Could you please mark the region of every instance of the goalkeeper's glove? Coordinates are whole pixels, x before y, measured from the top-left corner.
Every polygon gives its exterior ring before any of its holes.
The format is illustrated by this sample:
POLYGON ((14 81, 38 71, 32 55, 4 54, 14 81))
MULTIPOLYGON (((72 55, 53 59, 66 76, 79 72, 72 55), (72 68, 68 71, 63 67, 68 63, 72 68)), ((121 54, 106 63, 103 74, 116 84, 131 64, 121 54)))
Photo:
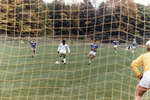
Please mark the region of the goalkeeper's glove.
POLYGON ((140 80, 142 79, 143 75, 144 74, 141 74, 137 76, 140 80))

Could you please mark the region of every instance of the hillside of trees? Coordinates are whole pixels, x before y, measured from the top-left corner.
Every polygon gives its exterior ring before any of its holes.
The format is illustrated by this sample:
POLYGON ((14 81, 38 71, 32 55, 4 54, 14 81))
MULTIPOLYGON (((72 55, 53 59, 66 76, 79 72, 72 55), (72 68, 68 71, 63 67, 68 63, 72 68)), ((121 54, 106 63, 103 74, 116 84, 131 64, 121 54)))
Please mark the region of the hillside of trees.
POLYGON ((55 0, 51 3, 46 3, 41 0, 18 0, 15 2, 16 0, 2 0, 0 6, 1 10, 0 15, 0 32, 1 34, 5 34, 9 36, 50 36, 70 36, 78 37, 83 36, 86 38, 91 37, 95 37, 99 39, 103 39, 106 40, 110 38, 110 37, 119 38, 123 40, 125 40, 135 38, 140 39, 145 38, 149 38, 150 30, 150 6, 146 6, 134 3, 133 0, 128 0, 128 2, 125 1, 127 0, 122 0, 121 2, 117 2, 121 0, 115 0, 115 3, 110 0, 106 2, 102 2, 98 7, 94 7, 94 5, 88 0, 84 0, 84 2, 80 4, 74 4, 66 5, 65 3, 58 1, 60 0, 55 0))

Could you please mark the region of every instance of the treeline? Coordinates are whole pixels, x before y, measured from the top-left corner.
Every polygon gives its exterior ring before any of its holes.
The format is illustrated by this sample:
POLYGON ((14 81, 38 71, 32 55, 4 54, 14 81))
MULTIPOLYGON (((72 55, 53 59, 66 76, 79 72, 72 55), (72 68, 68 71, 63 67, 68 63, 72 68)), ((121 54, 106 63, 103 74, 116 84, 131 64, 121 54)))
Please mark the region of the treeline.
POLYGON ((133 0, 129 0, 129 2, 124 2, 127 0, 122 0, 121 2, 117 3, 110 2, 112 1, 112 0, 105 2, 99 3, 101 4, 97 7, 92 3, 88 0, 83 0, 85 1, 80 4, 72 4, 68 5, 64 3, 59 0, 55 0, 51 3, 46 3, 41 0, 2 0, 0 5, 1 9, 0 20, 0 33, 2 34, 6 34, 9 36, 60 36, 79 37, 84 36, 84 38, 88 38, 89 37, 101 39, 106 40, 112 38, 119 38, 123 40, 131 39, 136 37, 138 39, 142 39, 143 37, 147 37, 149 36, 150 28, 150 6, 145 6, 137 4, 134 3, 133 0))

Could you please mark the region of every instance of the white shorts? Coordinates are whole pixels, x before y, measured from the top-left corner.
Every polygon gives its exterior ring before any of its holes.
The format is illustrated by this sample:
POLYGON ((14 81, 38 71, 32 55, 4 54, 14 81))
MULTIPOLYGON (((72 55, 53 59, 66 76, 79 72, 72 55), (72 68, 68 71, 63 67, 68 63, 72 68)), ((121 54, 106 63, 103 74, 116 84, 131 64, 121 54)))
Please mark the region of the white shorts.
POLYGON ((32 50, 36 50, 36 48, 31 48, 32 50))
POLYGON ((91 50, 89 54, 93 55, 94 57, 96 54, 96 52, 92 51, 91 50))
POLYGON ((132 46, 133 49, 137 48, 135 47, 137 46, 132 46))
POLYGON ((61 50, 60 49, 59 54, 66 54, 66 51, 61 50))
POLYGON ((117 45, 114 45, 114 48, 117 48, 117 45))
POLYGON ((150 88, 150 71, 146 71, 145 73, 144 71, 143 77, 140 82, 139 85, 142 87, 146 88, 150 88))

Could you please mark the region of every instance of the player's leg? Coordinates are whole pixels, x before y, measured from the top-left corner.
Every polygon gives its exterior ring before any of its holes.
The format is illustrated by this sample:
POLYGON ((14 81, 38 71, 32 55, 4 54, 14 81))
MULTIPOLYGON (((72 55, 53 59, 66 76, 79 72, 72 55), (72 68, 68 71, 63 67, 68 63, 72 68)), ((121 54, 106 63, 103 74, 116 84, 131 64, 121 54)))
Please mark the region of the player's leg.
POLYGON ((61 58, 63 55, 60 51, 59 53, 59 61, 62 61, 61 58))
POLYGON ((116 54, 117 52, 117 48, 118 50, 117 46, 114 46, 114 50, 116 54))
POLYGON ((88 61, 89 66, 91 64, 91 60, 92 56, 91 51, 88 55, 89 63, 88 61))
POLYGON ((142 100, 142 96, 144 95, 144 93, 149 89, 142 87, 138 84, 136 89, 135 100, 142 100))
POLYGON ((136 50, 136 47, 132 47, 132 53, 134 54, 136 50))
POLYGON ((35 48, 33 51, 33 52, 35 56, 35 48))
POLYGON ((92 62, 92 61, 94 58, 96 54, 95 52, 91 51, 88 56, 89 60, 89 64, 88 62, 89 66, 92 62))
POLYGON ((135 100, 142 100, 142 97, 146 91, 150 88, 150 76, 149 78, 150 74, 150 71, 146 71, 148 72, 144 72, 143 76, 136 88, 136 91, 135 100))
POLYGON ((93 55, 91 55, 90 60, 92 61, 93 60, 95 56, 93 55))
POLYGON ((35 48, 32 48, 32 57, 36 56, 35 55, 35 48))
POLYGON ((63 54, 63 63, 66 64, 66 54, 63 54))

